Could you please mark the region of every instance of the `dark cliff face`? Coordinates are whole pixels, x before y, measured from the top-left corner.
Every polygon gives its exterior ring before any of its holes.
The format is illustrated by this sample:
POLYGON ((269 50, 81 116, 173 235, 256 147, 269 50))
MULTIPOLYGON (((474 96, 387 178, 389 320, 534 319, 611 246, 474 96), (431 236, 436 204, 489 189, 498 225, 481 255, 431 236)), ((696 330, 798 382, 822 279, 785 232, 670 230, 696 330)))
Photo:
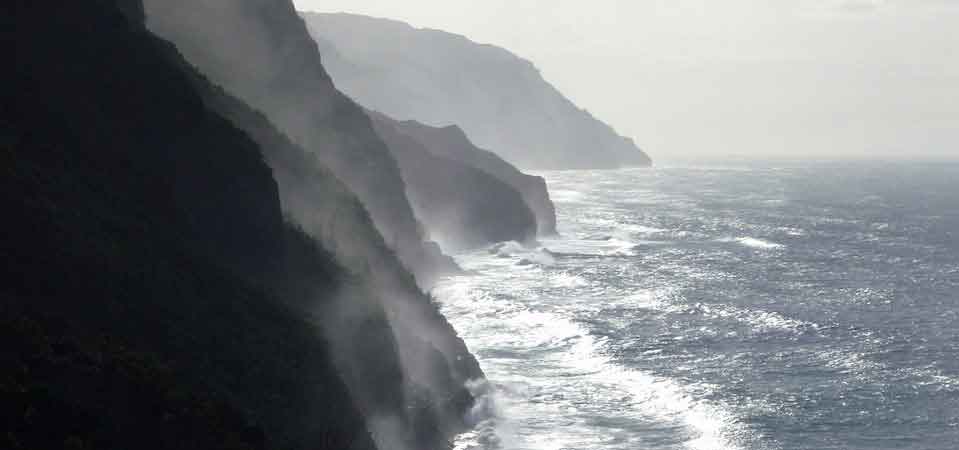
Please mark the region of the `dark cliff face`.
POLYGON ((518 191, 534 214, 537 222, 537 234, 546 236, 556 234, 556 217, 554 205, 550 198, 544 178, 525 174, 492 152, 478 148, 469 139, 463 130, 456 126, 441 127, 431 127, 415 121, 395 122, 395 127, 401 132, 411 137, 428 149, 431 153, 455 160, 489 174, 508 184, 518 191))
MULTIPOLYGON (((194 73, 190 79, 208 107, 220 114, 249 135, 258 145, 278 185, 279 200, 287 216, 302 232, 299 240, 288 253, 299 256, 313 245, 313 237, 329 249, 348 273, 342 276, 335 296, 326 295, 322 304, 312 300, 324 296, 308 282, 311 273, 301 270, 302 264, 288 264, 285 270, 279 272, 275 283, 278 290, 289 294, 282 297, 295 300, 288 304, 304 317, 313 317, 332 346, 331 357, 349 389, 356 404, 366 417, 389 416, 403 429, 411 428, 406 412, 409 401, 404 394, 407 388, 395 334, 380 294, 357 275, 369 276, 369 268, 356 262, 371 259, 368 254, 355 254, 342 249, 345 244, 353 249, 378 248, 377 259, 398 267, 403 266, 386 246, 359 201, 333 174, 317 165, 310 155, 277 130, 267 118, 217 87, 213 86, 201 75, 194 73), (349 235, 337 230, 349 230, 349 235)), ((404 439, 412 443, 412 437, 396 436, 397 440, 404 439)))
POLYGON ((315 158, 275 129, 265 116, 250 109, 221 90, 205 90, 208 104, 248 133, 259 143, 279 185, 280 198, 287 216, 330 249, 351 274, 349 282, 340 288, 338 296, 323 306, 321 322, 334 348, 334 356, 358 404, 370 420, 373 430, 391 445, 415 448, 441 448, 449 433, 461 430, 463 413, 473 401, 464 387, 466 381, 484 377, 477 363, 462 341, 429 299, 418 288, 414 280, 379 235, 366 211, 356 198, 336 177, 315 162, 315 158), (394 338, 398 346, 396 356, 387 351, 394 338))
POLYGON ((332 257, 283 219, 277 185, 255 142, 205 105, 189 69, 172 46, 151 36, 138 21, 137 4, 127 0, 63 1, 54 5, 16 0, 0 18, 2 42, 11 47, 14 63, 0 74, 4 100, 0 106, 0 191, 5 213, 0 241, 0 336, 3 373, 0 379, 3 448, 194 448, 375 449, 362 415, 355 407, 319 329, 293 308, 320 308, 341 292, 346 275, 332 257))
POLYGON ((454 269, 455 263, 441 255, 436 247, 426 243, 405 194, 405 188, 398 168, 389 151, 373 131, 369 119, 359 107, 336 89, 321 63, 317 47, 289 0, 146 0, 148 26, 159 35, 174 42, 187 58, 214 82, 224 87, 226 91, 266 114, 275 125, 295 142, 314 154, 328 167, 359 197, 387 242, 427 286, 430 277, 454 269))
POLYGON ((496 152, 506 160, 523 168, 561 169, 566 168, 603 168, 629 166, 648 166, 651 160, 629 139, 620 136, 611 128, 571 102, 545 80, 532 64, 500 48, 475 43, 463 37, 439 31, 417 29, 400 22, 354 15, 303 13, 311 32, 327 55, 326 67, 341 90, 363 105, 398 119, 413 119, 433 126, 460 125, 476 145, 496 152))
POLYGON ((399 123, 381 114, 369 112, 377 132, 392 151, 401 168, 414 209, 434 239, 446 249, 457 250, 474 248, 498 242, 510 241, 527 242, 535 239, 537 230, 536 219, 520 193, 511 186, 488 173, 454 159, 434 154, 418 141, 400 131, 397 127, 399 123))
POLYGON ((259 143, 279 185, 279 196, 286 216, 331 251, 352 275, 337 299, 322 310, 335 320, 323 321, 341 369, 348 373, 347 382, 367 417, 379 443, 416 448, 438 448, 451 433, 462 429, 464 413, 472 401, 465 382, 484 376, 466 346, 416 282, 430 283, 429 277, 454 265, 437 250, 424 242, 407 199, 399 168, 362 109, 336 91, 321 65, 316 46, 288 0, 199 1, 147 1, 147 17, 152 29, 171 39, 200 70, 214 82, 222 83, 225 90, 206 97, 207 103, 250 134, 259 143), (380 339, 370 339, 365 333, 384 334, 380 310, 386 315, 396 345, 402 379, 393 380, 375 373, 394 370, 376 357, 389 346, 357 347, 380 339), (263 114, 247 110, 237 99, 250 104, 263 114), (403 263, 417 270, 418 280, 413 278, 403 263), (369 395, 379 389, 384 395, 369 395))

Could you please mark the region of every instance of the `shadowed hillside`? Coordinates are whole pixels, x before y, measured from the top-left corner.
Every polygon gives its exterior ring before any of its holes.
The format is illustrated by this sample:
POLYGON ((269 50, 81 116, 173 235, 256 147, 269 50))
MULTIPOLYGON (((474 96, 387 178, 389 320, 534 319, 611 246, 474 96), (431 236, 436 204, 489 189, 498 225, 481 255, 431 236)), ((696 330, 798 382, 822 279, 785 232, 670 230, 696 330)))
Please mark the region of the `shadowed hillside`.
POLYGON ((5 212, 0 252, 3 256, 0 321, 4 373, 0 377, 4 448, 374 449, 363 419, 338 373, 328 346, 309 316, 293 311, 321 306, 337 296, 347 277, 331 256, 282 218, 277 186, 254 141, 204 105, 188 69, 172 47, 143 30, 138 2, 98 0, 57 2, 53 5, 16 0, 0 19, 4 46, 10 46, 16 63, 2 73, 4 100, 0 109, 0 190, 5 212))
POLYGON ((399 123, 381 114, 369 112, 377 132, 394 154, 401 168, 414 209, 431 234, 444 248, 453 250, 474 248, 498 242, 509 241, 527 242, 535 239, 537 228, 537 220, 519 192, 493 175, 451 158, 435 154, 418 141, 398 129, 399 123))
MULTIPOLYGON (((447 433, 463 428, 462 416, 473 400, 464 387, 465 381, 484 377, 476 361, 430 300, 416 286, 415 281, 380 237, 366 211, 351 192, 308 153, 278 132, 266 118, 219 89, 204 89, 208 103, 250 134, 260 145, 278 183, 281 202, 289 218, 323 243, 350 272, 350 282, 341 287, 336 298, 322 306, 322 324, 333 345, 335 358, 359 406, 372 421, 373 431, 391 435, 387 438, 398 448, 405 442, 418 448, 443 447, 447 433), (398 342, 397 359, 387 351, 394 337, 398 342)), ((296 279, 283 284, 296 287, 296 279)))
POLYGON ((463 416, 474 400, 466 388, 466 382, 484 376, 474 358, 428 296, 416 284, 429 285, 433 277, 452 268, 452 261, 441 254, 435 244, 422 241, 423 233, 412 214, 399 168, 387 147, 376 134, 365 111, 337 91, 322 67, 317 49, 289 0, 246 0, 233 2, 208 0, 199 2, 147 1, 147 16, 152 30, 173 41, 204 74, 225 89, 206 97, 206 101, 258 141, 279 185, 279 196, 286 216, 333 253, 351 274, 354 284, 344 287, 342 297, 323 311, 335 318, 348 318, 323 322, 341 367, 356 374, 372 374, 369 382, 383 381, 376 385, 346 379, 366 416, 379 445, 401 446, 406 441, 413 448, 436 448, 465 425, 463 416), (363 333, 382 330, 379 311, 384 311, 396 342, 402 377, 395 380, 374 375, 389 368, 375 352, 358 350, 372 341, 363 333), (249 103, 264 114, 249 111, 237 100, 249 103), (367 397, 372 388, 391 395, 367 397), (413 278, 400 259, 417 272, 418 280, 413 278))
POLYGON ((228 92, 266 115, 277 128, 331 169, 363 203, 386 241, 426 287, 430 285, 434 276, 454 270, 456 264, 425 239, 405 195, 405 186, 395 161, 386 147, 376 134, 363 110, 336 89, 321 63, 317 47, 289 0, 146 0, 145 4, 149 29, 174 43, 193 65, 228 92))
POLYGON ((544 178, 525 174, 492 152, 478 148, 471 142, 459 126, 433 127, 414 121, 395 122, 396 129, 419 142, 431 152, 436 155, 455 160, 489 174, 510 185, 522 195, 526 203, 535 215, 539 235, 556 235, 556 217, 555 208, 550 198, 544 178))

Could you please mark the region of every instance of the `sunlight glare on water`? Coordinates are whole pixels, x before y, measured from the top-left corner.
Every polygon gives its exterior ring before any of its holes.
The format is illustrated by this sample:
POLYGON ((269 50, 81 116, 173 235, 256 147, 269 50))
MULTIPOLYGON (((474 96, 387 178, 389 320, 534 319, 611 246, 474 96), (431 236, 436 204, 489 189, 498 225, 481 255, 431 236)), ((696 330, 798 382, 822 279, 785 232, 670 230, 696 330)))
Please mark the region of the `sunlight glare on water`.
POLYGON ((959 168, 914 167, 916 184, 889 191, 872 176, 885 167, 798 167, 788 168, 741 167, 734 170, 699 168, 545 172, 557 208, 561 236, 543 240, 537 249, 512 243, 457 256, 470 274, 448 279, 435 290, 447 315, 479 359, 490 381, 482 392, 483 424, 455 442, 459 450, 814 449, 950 448, 959 438, 959 320, 954 293, 959 287, 959 247, 953 230, 959 230, 959 217, 943 210, 959 211, 956 198, 928 195, 959 181, 959 168), (897 261, 912 261, 907 278, 897 261))

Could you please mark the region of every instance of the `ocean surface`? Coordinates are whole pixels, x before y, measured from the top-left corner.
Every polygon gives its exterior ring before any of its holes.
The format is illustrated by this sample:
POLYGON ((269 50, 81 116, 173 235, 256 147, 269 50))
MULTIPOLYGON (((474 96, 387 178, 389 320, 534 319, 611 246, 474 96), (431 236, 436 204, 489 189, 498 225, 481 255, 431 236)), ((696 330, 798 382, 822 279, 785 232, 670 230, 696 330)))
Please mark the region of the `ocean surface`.
POLYGON ((557 208, 561 236, 544 240, 533 250, 512 243, 457 256, 471 274, 449 279, 435 290, 445 313, 479 359, 490 381, 470 386, 481 399, 474 411, 478 427, 455 442, 457 449, 545 450, 576 449, 959 449, 959 164, 824 163, 771 166, 760 164, 729 167, 668 167, 645 170, 545 172, 557 208))

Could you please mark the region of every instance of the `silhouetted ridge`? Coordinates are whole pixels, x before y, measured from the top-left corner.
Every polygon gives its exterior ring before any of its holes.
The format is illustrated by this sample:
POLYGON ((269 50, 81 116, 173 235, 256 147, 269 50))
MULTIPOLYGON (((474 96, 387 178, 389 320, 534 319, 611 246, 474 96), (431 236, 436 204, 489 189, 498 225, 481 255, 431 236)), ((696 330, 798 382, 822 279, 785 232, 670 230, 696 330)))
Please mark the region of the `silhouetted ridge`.
POLYGON ((409 196, 417 215, 424 223, 433 238, 449 249, 473 248, 498 242, 509 241, 529 242, 535 239, 537 228, 536 219, 520 194, 509 185, 489 174, 459 161, 432 153, 422 144, 399 130, 397 122, 384 115, 369 111, 377 132, 390 148, 399 164, 406 182, 409 196))
POLYGON ((415 121, 402 121, 394 124, 399 131, 411 137, 420 143, 433 154, 454 160, 489 174, 506 183, 521 194, 524 200, 536 217, 538 235, 556 235, 556 223, 555 208, 549 196, 545 178, 525 174, 492 152, 478 148, 469 139, 460 127, 453 125, 440 128, 428 126, 415 121))
POLYGON ((207 107, 195 88, 195 77, 172 46, 153 37, 137 22, 140 10, 133 1, 79 0, 42 4, 17 0, 0 18, 2 42, 12 48, 15 61, 1 76, 4 101, 0 107, 0 195, 6 212, 0 240, 0 334, 3 375, 0 379, 3 448, 209 449, 213 448, 374 449, 363 417, 354 405, 317 326, 290 308, 320 308, 338 294, 347 276, 330 255, 282 218, 277 186, 254 141, 207 107))
MULTIPOLYGON (((334 345, 334 355, 360 407, 375 422, 384 416, 399 428, 392 441, 406 440, 416 448, 435 448, 442 445, 448 433, 463 428, 462 412, 473 403, 464 386, 465 381, 483 376, 475 360, 426 296, 419 291, 413 279, 378 234, 364 208, 336 177, 315 162, 315 158, 277 131, 266 118, 219 89, 203 89, 210 105, 250 134, 261 146, 279 184, 281 200, 290 219, 321 240, 351 272, 350 280, 324 308, 323 325, 334 345), (397 356, 388 353, 394 334, 400 345, 397 356), (407 361, 407 369, 402 369, 396 357, 407 361)), ((295 279, 284 285, 295 286, 295 279)))
MULTIPOLYGON (((365 286, 364 277, 369 277, 372 269, 364 263, 372 256, 365 254, 358 255, 342 250, 347 238, 355 240, 349 245, 355 248, 377 248, 379 259, 401 267, 399 262, 383 242, 364 209, 351 192, 333 175, 311 160, 309 155, 276 130, 264 116, 218 88, 210 86, 204 78, 197 76, 193 80, 210 107, 244 130, 259 144, 279 186, 280 199, 289 220, 308 231, 301 232, 298 244, 290 246, 299 253, 317 245, 307 233, 313 234, 329 248, 350 273, 336 295, 323 305, 319 322, 334 345, 333 355, 359 407, 367 415, 388 411, 402 415, 406 404, 404 396, 404 380, 394 336, 379 294, 365 286), (349 236, 333 229, 338 220, 351 232, 349 236), (376 348, 376 357, 372 357, 371 348, 376 348)), ((285 291, 294 293, 291 298, 313 298, 316 294, 307 280, 310 273, 297 273, 299 265, 294 264, 281 273, 286 277, 277 284, 285 291)), ((305 314, 317 313, 315 303, 292 305, 305 314)))
POLYGON ((478 146, 495 152, 511 163, 524 168, 600 168, 650 165, 650 159, 630 139, 620 136, 609 126, 575 105, 546 81, 531 63, 495 46, 478 44, 460 36, 436 30, 417 29, 398 21, 346 14, 303 13, 312 33, 327 56, 325 66, 341 90, 366 107, 402 120, 411 119, 433 126, 460 125, 478 146))
POLYGON ((310 37, 302 20, 297 16, 291 0, 241 0, 235 1, 149 0, 145 2, 149 27, 161 36, 171 40, 199 70, 231 94, 266 114, 281 131, 327 166, 359 197, 387 242, 424 285, 430 285, 434 276, 455 270, 455 263, 426 241, 405 195, 405 186, 396 163, 387 148, 377 136, 363 110, 336 89, 321 62, 316 43, 310 37))
POLYGON ((318 308, 324 316, 322 323, 334 350, 333 356, 380 446, 432 450, 446 447, 446 440, 466 426, 465 417, 474 400, 466 387, 467 381, 484 377, 477 362, 429 297, 421 291, 416 281, 428 286, 436 275, 456 269, 451 259, 442 255, 434 243, 426 242, 409 205, 399 167, 362 109, 335 89, 322 67, 316 45, 288 0, 257 0, 219 1, 151 0, 146 3, 150 28, 175 42, 192 64, 225 89, 207 94, 204 100, 259 142, 276 178, 284 214, 313 238, 318 239, 350 273, 335 298, 318 308), (384 375, 395 371, 389 343, 394 339, 401 373, 392 377, 384 375), (416 269, 416 280, 405 267, 416 269), (243 101, 263 113, 251 111, 243 101))

